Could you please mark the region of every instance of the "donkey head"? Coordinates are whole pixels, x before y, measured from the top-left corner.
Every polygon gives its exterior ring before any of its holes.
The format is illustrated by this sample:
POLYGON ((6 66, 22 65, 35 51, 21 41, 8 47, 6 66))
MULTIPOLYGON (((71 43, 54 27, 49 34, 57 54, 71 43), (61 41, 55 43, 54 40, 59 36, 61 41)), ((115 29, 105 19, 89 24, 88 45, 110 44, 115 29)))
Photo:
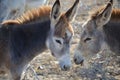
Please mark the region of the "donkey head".
POLYGON ((51 26, 49 34, 47 40, 47 46, 50 50, 53 55, 58 59, 60 66, 62 70, 69 70, 71 65, 70 54, 70 44, 73 34, 74 34, 72 26, 71 27, 70 22, 73 18, 74 17, 77 10, 77 8, 79 0, 76 0, 76 1, 72 7, 65 13, 63 13, 61 14, 60 8, 61 8, 59 0, 56 0, 56 1, 53 6, 52 9, 50 17, 51 22, 51 26))
POLYGON ((101 10, 100 10, 91 16, 87 21, 88 22, 85 22, 82 26, 82 32, 81 32, 79 44, 76 51, 75 52, 74 56, 74 60, 76 64, 82 64, 84 60, 85 57, 88 56, 90 56, 86 58, 88 58, 92 57, 94 54, 98 53, 101 49, 101 47, 104 42, 104 34, 102 29, 104 25, 108 23, 111 17, 113 2, 113 0, 109 0, 111 1, 105 6, 107 7, 105 7, 101 10))

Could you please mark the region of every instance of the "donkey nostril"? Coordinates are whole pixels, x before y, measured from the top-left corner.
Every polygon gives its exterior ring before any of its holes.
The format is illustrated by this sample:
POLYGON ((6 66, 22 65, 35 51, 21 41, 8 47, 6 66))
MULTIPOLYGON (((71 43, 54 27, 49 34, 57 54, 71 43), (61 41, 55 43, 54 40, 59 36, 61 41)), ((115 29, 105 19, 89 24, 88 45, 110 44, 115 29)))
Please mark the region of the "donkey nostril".
POLYGON ((66 72, 67 68, 64 64, 64 69, 66 72))
POLYGON ((66 71, 70 69, 70 68, 71 67, 64 65, 63 67, 65 72, 66 71))
POLYGON ((74 59, 75 64, 77 61, 77 59, 74 59))

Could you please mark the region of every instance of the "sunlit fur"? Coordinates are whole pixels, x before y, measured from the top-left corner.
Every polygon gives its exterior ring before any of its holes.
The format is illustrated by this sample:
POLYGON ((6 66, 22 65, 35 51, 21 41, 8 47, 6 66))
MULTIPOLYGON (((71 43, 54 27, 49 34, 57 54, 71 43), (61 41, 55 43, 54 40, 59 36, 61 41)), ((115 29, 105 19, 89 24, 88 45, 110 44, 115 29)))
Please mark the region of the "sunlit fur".
POLYGON ((49 6, 42 6, 42 7, 30 10, 31 11, 28 11, 20 17, 15 20, 19 21, 17 22, 21 24, 22 23, 30 23, 28 22, 32 23, 30 22, 40 21, 38 20, 43 21, 45 21, 43 20, 49 19, 50 11, 51 11, 51 7, 49 6))
POLYGON ((50 17, 51 6, 41 6, 41 7, 30 10, 25 13, 19 17, 14 20, 7 20, 1 23, 4 25, 11 24, 15 24, 13 23, 18 24, 22 24, 30 23, 34 22, 32 23, 37 22, 41 21, 39 22, 50 19, 49 15, 50 17))

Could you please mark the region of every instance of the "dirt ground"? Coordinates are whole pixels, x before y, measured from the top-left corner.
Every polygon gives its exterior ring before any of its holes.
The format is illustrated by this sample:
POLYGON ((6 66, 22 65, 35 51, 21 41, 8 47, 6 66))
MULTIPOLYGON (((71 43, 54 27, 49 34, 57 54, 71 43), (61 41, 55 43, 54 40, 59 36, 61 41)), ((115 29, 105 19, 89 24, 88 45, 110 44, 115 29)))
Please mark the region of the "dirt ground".
MULTIPOLYGON (((89 60, 84 63, 84 66, 78 65, 76 65, 73 61, 73 54, 76 47, 78 43, 79 39, 79 35, 81 30, 81 26, 83 23, 83 22, 87 20, 88 15, 91 10, 96 9, 100 6, 105 4, 108 0, 79 0, 81 1, 80 6, 78 10, 77 15, 75 19, 71 24, 72 24, 74 28, 75 34, 73 38, 71 49, 71 54, 72 66, 70 70, 71 71, 61 71, 59 65, 58 66, 58 61, 52 56, 48 50, 44 52, 40 55, 36 57, 33 61, 31 61, 27 69, 23 75, 22 74, 23 80, 120 80, 120 56, 115 56, 114 53, 110 52, 109 50, 105 50, 100 54, 101 58, 97 57, 93 57, 93 58, 89 60)), ((76 0, 60 0, 62 5, 62 11, 66 11, 74 2, 76 0)), ((55 0, 48 0, 47 4, 51 5, 53 4, 55 0)), ((113 1, 115 1, 114 5, 115 7, 119 7, 119 6, 116 0, 113 1)), ((0 78, 0 80, 6 80, 6 77, 2 77, 4 78, 0 78)))

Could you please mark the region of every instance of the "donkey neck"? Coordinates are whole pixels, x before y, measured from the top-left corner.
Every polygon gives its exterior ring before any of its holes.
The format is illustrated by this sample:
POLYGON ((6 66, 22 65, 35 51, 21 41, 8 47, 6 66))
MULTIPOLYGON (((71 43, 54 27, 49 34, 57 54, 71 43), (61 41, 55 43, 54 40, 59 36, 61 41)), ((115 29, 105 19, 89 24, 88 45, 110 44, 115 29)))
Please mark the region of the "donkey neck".
POLYGON ((111 50, 112 51, 116 53, 120 53, 120 22, 119 21, 117 22, 113 20, 110 20, 105 26, 104 24, 103 30, 105 34, 105 40, 111 50))
POLYGON ((120 34, 120 9, 113 9, 112 12, 110 21, 105 25, 104 24, 103 30, 105 34, 105 40, 111 50, 112 51, 116 53, 120 53, 120 36, 119 38, 120 34))
POLYGON ((24 61, 25 62, 29 62, 31 60, 40 53, 47 49, 46 45, 45 43, 48 36, 48 34, 50 30, 50 20, 48 20, 46 21, 33 24, 25 24, 14 26, 11 28, 10 37, 10 49, 11 47, 10 51, 11 49, 12 58, 15 63, 15 64, 19 64, 24 61))

